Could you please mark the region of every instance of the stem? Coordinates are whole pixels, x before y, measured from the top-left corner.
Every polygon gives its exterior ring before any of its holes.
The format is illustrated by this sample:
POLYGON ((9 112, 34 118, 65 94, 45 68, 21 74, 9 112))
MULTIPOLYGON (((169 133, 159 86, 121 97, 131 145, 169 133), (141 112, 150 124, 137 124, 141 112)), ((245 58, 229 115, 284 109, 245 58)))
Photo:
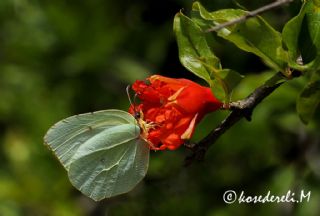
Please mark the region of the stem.
POLYGON ((247 14, 243 16, 238 18, 221 24, 206 30, 205 32, 211 32, 218 31, 226 27, 239 23, 243 22, 248 19, 256 16, 262 13, 270 10, 281 6, 288 3, 290 3, 294 0, 278 0, 274 2, 257 9, 256 10, 247 12, 247 14))

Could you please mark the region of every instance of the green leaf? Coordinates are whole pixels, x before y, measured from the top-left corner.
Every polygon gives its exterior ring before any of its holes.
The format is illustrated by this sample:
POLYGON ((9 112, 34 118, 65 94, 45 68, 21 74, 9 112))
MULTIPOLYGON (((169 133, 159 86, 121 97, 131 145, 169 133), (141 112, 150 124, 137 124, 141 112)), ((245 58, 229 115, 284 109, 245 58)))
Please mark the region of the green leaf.
POLYGON ((59 122, 49 129, 45 137, 45 142, 54 153, 68 172, 69 178, 71 182, 76 188, 89 197, 96 201, 118 195, 130 191, 140 182, 147 172, 149 157, 149 148, 147 143, 139 138, 140 130, 134 117, 126 112, 118 110, 105 110, 92 113, 88 113, 74 116, 65 119, 59 122))
POLYGON ((311 120, 320 104, 320 77, 317 77, 317 80, 313 79, 310 83, 308 83, 300 94, 297 100, 297 111, 299 115, 301 120, 306 124, 311 120))
MULTIPOLYGON (((275 70, 285 72, 287 66, 286 62, 287 54, 282 47, 282 41, 281 34, 271 27, 264 19, 259 16, 249 19, 244 22, 235 24, 224 28, 218 31, 218 36, 219 36, 233 43, 242 50, 253 53, 258 56, 269 66, 275 70)), ((236 9, 225 9, 212 12, 208 12, 199 2, 195 2, 193 5, 192 19, 196 21, 201 26, 204 31, 218 25, 241 17, 247 14, 247 11, 236 9), (199 17, 207 21, 212 21, 210 22, 200 22, 199 17)))
POLYGON ((174 30, 176 35, 179 51, 179 57, 181 62, 185 67, 196 75, 202 78, 208 82, 211 86, 215 93, 221 100, 225 97, 225 102, 229 101, 231 93, 233 89, 243 77, 235 71, 228 69, 222 69, 220 64, 220 60, 215 56, 209 45, 209 35, 204 33, 198 25, 192 20, 187 17, 181 13, 179 13, 175 16, 174 23, 174 30))
POLYGON ((315 2, 310 0, 311 1, 305 1, 298 15, 290 20, 284 27, 282 34, 284 43, 288 49, 289 57, 289 65, 293 68, 304 71, 309 70, 318 70, 320 67, 320 7, 315 2), (301 58, 301 62, 297 63, 297 58, 301 58))
POLYGON ((238 85, 243 78, 243 76, 237 72, 233 70, 229 69, 223 69, 218 72, 218 75, 216 79, 213 83, 212 88, 215 95, 217 97, 221 100, 222 100, 222 92, 224 93, 224 97, 225 101, 226 104, 230 102, 231 98, 231 94, 233 89, 238 85))
POLYGON ((175 15, 174 21, 174 31, 176 36, 179 52, 179 58, 183 66, 196 75, 201 78, 205 80, 210 84, 213 78, 212 71, 203 65, 203 63, 209 65, 215 69, 221 69, 220 60, 214 55, 209 46, 207 42, 206 35, 202 31, 200 27, 190 19, 184 15, 180 12, 175 15))

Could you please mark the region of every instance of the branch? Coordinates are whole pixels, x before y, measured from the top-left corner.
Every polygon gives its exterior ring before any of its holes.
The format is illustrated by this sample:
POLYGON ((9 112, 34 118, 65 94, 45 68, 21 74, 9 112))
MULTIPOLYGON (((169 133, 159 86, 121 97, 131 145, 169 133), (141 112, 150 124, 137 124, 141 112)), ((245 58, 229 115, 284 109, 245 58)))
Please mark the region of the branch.
POLYGON ((290 3, 294 0, 278 0, 270 4, 264 6, 253 11, 251 11, 247 12, 247 14, 239 18, 226 22, 211 28, 205 31, 206 32, 211 32, 218 31, 226 27, 239 23, 243 22, 248 19, 256 16, 262 13, 270 10, 281 6, 288 3, 290 3))
POLYGON ((230 103, 229 107, 232 111, 228 117, 222 121, 218 127, 213 130, 203 139, 199 143, 195 144, 185 144, 187 148, 189 148, 193 153, 185 159, 185 165, 189 165, 195 160, 203 160, 206 153, 210 146, 211 146, 216 142, 219 137, 240 120, 244 117, 249 121, 251 120, 251 116, 253 111, 255 107, 259 104, 276 89, 285 82, 282 73, 278 72, 266 82, 264 84, 257 88, 247 97, 245 99, 230 103))

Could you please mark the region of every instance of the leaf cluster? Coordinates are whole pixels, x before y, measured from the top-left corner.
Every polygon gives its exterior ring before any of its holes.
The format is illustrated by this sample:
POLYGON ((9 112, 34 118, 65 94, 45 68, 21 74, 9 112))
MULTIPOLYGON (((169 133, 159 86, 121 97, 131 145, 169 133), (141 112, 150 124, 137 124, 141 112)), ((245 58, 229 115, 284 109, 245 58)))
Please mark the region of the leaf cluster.
MULTIPOLYGON (((251 53, 259 57, 270 69, 283 75, 282 79, 269 80, 267 84, 271 86, 277 84, 279 80, 286 81, 301 75, 307 77, 309 81, 298 97, 296 102, 297 112, 303 122, 308 123, 313 117, 320 102, 320 80, 319 76, 320 66, 320 10, 318 1, 314 0, 304 1, 299 14, 287 22, 283 28, 282 32, 278 32, 264 19, 260 16, 255 16, 238 23, 223 28, 214 33, 214 35, 230 42, 243 51, 251 53)), ((195 2, 189 17, 180 12, 176 14, 174 21, 174 29, 179 50, 179 58, 184 67, 207 82, 217 96, 224 100, 226 106, 231 100, 231 94, 234 89, 244 77, 234 70, 222 67, 222 63, 216 55, 214 51, 215 47, 211 43, 213 34, 207 30, 225 23, 248 16, 249 11, 241 9, 224 9, 210 12, 203 7, 199 2, 195 2)))

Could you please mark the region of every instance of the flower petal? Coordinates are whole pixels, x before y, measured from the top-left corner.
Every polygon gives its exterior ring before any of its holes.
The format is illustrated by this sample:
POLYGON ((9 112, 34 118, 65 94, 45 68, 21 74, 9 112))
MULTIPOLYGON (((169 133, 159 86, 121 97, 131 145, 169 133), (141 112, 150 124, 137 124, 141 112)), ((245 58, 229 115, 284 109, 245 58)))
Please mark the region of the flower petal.
POLYGON ((186 140, 190 139, 191 138, 195 128, 196 121, 198 114, 198 112, 193 118, 190 123, 188 127, 185 131, 181 136, 181 139, 186 140))

